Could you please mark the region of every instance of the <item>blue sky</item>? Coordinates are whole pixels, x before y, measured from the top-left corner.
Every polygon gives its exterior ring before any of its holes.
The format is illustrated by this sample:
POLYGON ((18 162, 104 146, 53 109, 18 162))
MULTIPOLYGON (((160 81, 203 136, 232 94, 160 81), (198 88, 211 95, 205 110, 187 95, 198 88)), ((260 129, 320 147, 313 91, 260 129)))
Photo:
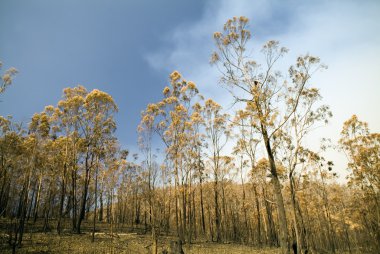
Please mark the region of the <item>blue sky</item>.
MULTIPOLYGON (((253 33, 253 56, 258 53, 262 44, 269 39, 278 40, 291 51, 278 67, 285 69, 301 54, 309 53, 319 56, 330 68, 314 77, 314 81, 324 97, 323 103, 330 105, 335 117, 326 128, 317 130, 309 142, 313 145, 323 135, 337 141, 343 121, 355 113, 363 120, 368 122, 372 131, 380 132, 380 119, 378 111, 380 107, 380 2, 375 0, 316 1, 192 0, 163 0, 157 1, 123 0, 68 0, 64 1, 42 0, 0 0, 0 59, 4 64, 4 70, 13 65, 20 71, 11 87, 1 96, 0 115, 13 115, 16 120, 28 123, 33 113, 42 111, 45 105, 55 105, 61 97, 63 88, 80 84, 91 90, 95 88, 103 90, 112 95, 119 107, 117 136, 124 147, 136 151, 137 136, 136 131, 140 113, 148 103, 160 100, 163 87, 167 85, 169 72, 179 70, 186 79, 195 81, 202 93, 227 107, 231 104, 229 95, 218 84, 218 71, 209 64, 209 57, 213 49, 212 33, 220 29, 229 17, 245 15, 250 19, 250 27, 253 33)), ((336 154, 337 160, 342 160, 342 155, 336 154)))
POLYGON ((158 100, 161 91, 167 81, 168 73, 151 68, 145 58, 147 52, 155 51, 167 44, 171 44, 166 36, 168 31, 175 29, 176 25, 188 23, 198 19, 202 13, 203 5, 200 1, 93 1, 73 0, 65 1, 37 0, 33 1, 25 0, 1 0, 0 5, 0 57, 5 69, 10 66, 15 66, 20 72, 15 79, 13 84, 1 98, 0 114, 5 115, 11 114, 18 120, 27 123, 34 112, 39 112, 48 104, 56 105, 61 97, 63 88, 80 84, 91 90, 95 88, 103 90, 113 96, 120 110, 117 116, 118 127, 117 134, 122 144, 126 146, 136 146, 136 130, 140 113, 149 102, 158 100))

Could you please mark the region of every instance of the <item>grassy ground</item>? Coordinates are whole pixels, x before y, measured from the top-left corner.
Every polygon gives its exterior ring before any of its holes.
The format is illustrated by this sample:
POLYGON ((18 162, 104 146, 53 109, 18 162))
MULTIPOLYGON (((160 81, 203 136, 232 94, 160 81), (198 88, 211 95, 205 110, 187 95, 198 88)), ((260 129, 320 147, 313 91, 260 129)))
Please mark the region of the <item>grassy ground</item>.
MULTIPOLYGON (((150 238, 144 235, 130 234, 124 234, 112 237, 110 235, 102 234, 97 235, 94 243, 91 242, 91 234, 85 234, 78 235, 72 234, 66 234, 59 236, 53 233, 46 234, 42 233, 34 233, 34 234, 26 236, 22 247, 17 249, 16 253, 150 253, 150 238)), ((271 249, 256 249, 246 246, 234 244, 199 243, 198 243, 190 245, 190 251, 187 246, 184 246, 185 253, 213 253, 217 252, 218 254, 227 253, 264 253, 268 254, 273 253, 279 253, 278 251, 271 249)), ((161 253, 163 249, 168 249, 169 244, 168 239, 164 239, 159 242, 158 253, 161 253)), ((11 253, 12 251, 8 244, 3 242, 0 247, 1 253, 11 253)))
MULTIPOLYGON (((91 242, 91 233, 75 234, 70 234, 66 233, 61 235, 54 233, 34 233, 32 234, 26 234, 21 248, 17 249, 16 253, 97 253, 150 253, 151 243, 151 238, 147 235, 139 235, 135 233, 125 233, 116 235, 112 237, 108 234, 100 233, 96 234, 95 242, 91 242)), ((247 246, 235 244, 198 243, 194 243, 190 247, 184 246, 185 253, 199 254, 204 253, 216 253, 220 254, 227 253, 235 254, 246 253, 258 253, 269 254, 280 253, 275 249, 257 249, 247 246)), ((7 235, 3 233, 0 237, 0 253, 13 253, 7 242, 7 235)), ((158 253, 162 253, 163 250, 168 248, 171 239, 166 237, 161 237, 158 246, 158 253)))
MULTIPOLYGON (((112 254, 121 253, 151 253, 151 239, 149 234, 143 234, 142 230, 130 229, 126 228, 118 230, 118 234, 110 235, 110 231, 107 224, 97 225, 97 232, 95 236, 95 242, 91 242, 91 225, 83 224, 83 234, 74 234, 67 230, 60 235, 53 230, 47 233, 42 232, 42 223, 38 221, 35 225, 30 222, 26 227, 23 239, 22 247, 16 249, 16 253, 91 253, 95 254, 102 253, 108 253, 112 254)), ((264 248, 260 249, 255 248, 238 244, 221 244, 206 242, 195 242, 189 246, 184 244, 183 248, 186 254, 199 254, 216 253, 220 254, 229 253, 233 254, 254 253, 272 254, 279 253, 278 249, 269 249, 264 248)), ((0 253, 12 253, 12 249, 8 243, 9 238, 8 229, 10 221, 0 220, 0 253)), ((175 238, 164 236, 160 236, 158 243, 158 253, 162 253, 163 250, 169 250, 170 243, 175 238)), ((70 228, 69 221, 64 228, 70 228)))

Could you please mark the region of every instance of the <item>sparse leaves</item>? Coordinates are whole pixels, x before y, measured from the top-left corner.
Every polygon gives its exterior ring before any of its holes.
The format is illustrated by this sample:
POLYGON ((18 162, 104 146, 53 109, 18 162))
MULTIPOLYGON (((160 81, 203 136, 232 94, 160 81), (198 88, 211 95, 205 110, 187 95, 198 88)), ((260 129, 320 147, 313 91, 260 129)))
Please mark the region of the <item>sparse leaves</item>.
MULTIPOLYGON (((18 72, 18 71, 16 68, 12 67, 8 69, 3 73, 5 74, 0 75, 0 94, 4 92, 6 88, 12 84, 13 79, 18 72)), ((1 60, 0 62, 0 71, 2 67, 3 66, 1 60)))

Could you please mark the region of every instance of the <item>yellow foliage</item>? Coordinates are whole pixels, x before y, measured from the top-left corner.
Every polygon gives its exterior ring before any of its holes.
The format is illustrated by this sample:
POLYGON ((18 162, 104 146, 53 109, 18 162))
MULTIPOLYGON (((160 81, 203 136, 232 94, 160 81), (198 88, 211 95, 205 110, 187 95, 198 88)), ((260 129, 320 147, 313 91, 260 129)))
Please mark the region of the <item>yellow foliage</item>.
POLYGON ((158 111, 159 109, 157 105, 155 104, 148 104, 147 108, 147 112, 150 113, 150 112, 154 113, 158 111))
POLYGON ((175 71, 171 73, 170 76, 171 81, 174 82, 180 79, 181 78, 181 74, 177 71, 175 71))
POLYGON ((195 90, 196 88, 196 86, 194 82, 190 81, 186 83, 188 84, 187 85, 190 89, 195 90))
POLYGON ((172 104, 178 102, 178 101, 177 97, 172 96, 170 97, 169 97, 165 99, 164 98, 164 103, 168 104, 172 104))
POLYGON ((166 97, 170 92, 170 88, 166 86, 163 91, 163 93, 166 97))

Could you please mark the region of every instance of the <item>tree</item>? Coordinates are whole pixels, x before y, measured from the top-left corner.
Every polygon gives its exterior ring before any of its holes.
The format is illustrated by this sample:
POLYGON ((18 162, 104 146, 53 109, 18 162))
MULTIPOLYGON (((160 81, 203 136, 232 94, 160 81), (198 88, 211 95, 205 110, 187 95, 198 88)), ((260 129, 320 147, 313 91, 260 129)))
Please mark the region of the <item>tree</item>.
POLYGON ((23 139, 24 131, 20 125, 14 123, 11 117, 7 117, 7 118, 0 116, 0 189, 0 216, 5 216, 3 217, 11 216, 12 207, 10 207, 10 203, 12 203, 12 196, 11 198, 12 189, 16 186, 11 183, 19 177, 19 159, 23 154, 23 139))
POLYGON ((209 145, 210 153, 210 162, 214 179, 214 202, 215 214, 216 236, 216 241, 221 243, 221 216, 219 196, 220 195, 219 191, 222 171, 221 173, 222 156, 221 153, 228 140, 229 136, 229 131, 227 124, 228 115, 221 112, 222 108, 219 104, 212 100, 209 99, 205 101, 204 112, 203 110, 205 125, 206 135, 209 145))
MULTIPOLYGON (((80 228, 86 212, 91 177, 94 174, 95 181, 97 181, 99 162, 102 159, 103 151, 114 137, 112 136, 116 126, 112 115, 117 111, 117 107, 111 96, 104 92, 95 89, 89 93, 82 85, 77 87, 64 89, 63 99, 58 102, 57 108, 50 106, 46 107, 44 115, 49 114, 51 118, 53 135, 56 139, 56 145, 60 146, 62 159, 60 166, 60 203, 58 217, 57 229, 60 234, 61 228, 61 221, 63 214, 64 203, 69 182, 71 183, 70 190, 70 195, 67 203, 69 208, 72 212, 72 221, 73 229, 80 234, 80 228)), ((97 194, 97 183, 94 189, 97 194)))
POLYGON ((157 165, 154 160, 154 156, 152 152, 152 141, 154 133, 154 118, 149 116, 149 114, 155 114, 158 108, 152 106, 148 107, 144 113, 146 117, 141 122, 138 129, 139 133, 139 143, 140 149, 144 156, 143 168, 145 169, 145 177, 143 174, 143 178, 145 182, 145 195, 147 196, 147 200, 149 208, 149 213, 151 230, 152 240, 152 254, 157 254, 157 245, 158 239, 156 229, 158 224, 157 221, 157 216, 155 211, 157 203, 155 199, 155 187, 158 169, 157 165))
MULTIPOLYGON (((250 230, 247 213, 246 196, 246 192, 244 179, 243 174, 243 169, 248 166, 252 171, 256 166, 256 152, 258 145, 260 141, 258 134, 257 127, 254 122, 251 114, 245 110, 240 110, 236 112, 234 121, 234 125, 238 127, 238 131, 236 144, 233 152, 236 156, 240 156, 240 175, 242 187, 242 198, 245 223, 246 230, 249 234, 248 239, 251 238, 250 234, 250 230)), ((252 187, 255 195, 255 201, 257 216, 257 241, 260 246, 261 243, 261 224, 260 205, 258 197, 257 186, 257 182, 255 182, 252 187)))
POLYGON ((192 176, 191 169, 192 164, 189 156, 189 152, 192 148, 190 142, 193 138, 193 128, 191 119, 193 108, 193 104, 199 96, 199 92, 194 82, 184 80, 178 71, 174 71, 170 76, 170 87, 165 87, 163 91, 164 99, 155 104, 149 104, 146 109, 142 114, 142 119, 139 128, 140 133, 149 135, 153 130, 162 140, 166 148, 166 160, 169 161, 173 168, 174 185, 175 193, 175 210, 176 208, 175 218, 178 237, 181 243, 185 242, 185 236, 188 236, 188 241, 190 244, 190 222, 188 214, 190 202, 189 195, 191 187, 192 176))
POLYGON ((280 182, 278 175, 278 170, 275 162, 274 137, 290 119, 299 106, 301 96, 307 86, 312 74, 318 69, 322 67, 319 63, 319 58, 308 55, 298 57, 296 65, 289 68, 290 84, 285 79, 281 85, 282 75, 274 69, 276 62, 288 51, 285 47, 280 47, 278 41, 269 41, 264 45, 262 50, 265 60, 265 64, 264 68, 251 59, 246 47, 251 37, 251 32, 247 30, 248 20, 246 17, 234 17, 225 23, 223 32, 215 32, 214 35, 217 51, 212 54, 211 62, 219 67, 222 72, 222 76, 221 81, 231 93, 236 103, 240 102, 245 104, 247 109, 254 118, 263 139, 264 146, 267 153, 279 216, 280 234, 280 242, 283 252, 288 252, 289 248, 289 241, 286 214, 280 182), (291 105, 290 109, 281 111, 286 104, 291 105))
MULTIPOLYGON (((63 203, 64 201, 66 189, 66 184, 65 179, 68 177, 70 182, 69 189, 70 194, 68 202, 68 210, 71 211, 72 225, 73 232, 77 229, 78 213, 78 180, 79 162, 83 140, 81 136, 81 132, 80 123, 83 112, 84 97, 86 96, 87 90, 82 86, 78 86, 74 88, 67 88, 63 90, 63 99, 59 101, 57 107, 54 111, 55 123, 54 130, 57 136, 61 135, 61 136, 65 137, 64 164, 62 169, 63 175, 61 179, 61 198, 60 202, 63 203)), ((57 227, 59 233, 61 228, 60 218, 59 218, 57 227)), ((60 208, 60 217, 62 217, 63 209, 63 204, 60 208)))
MULTIPOLYGON (((333 116, 328 106, 324 105, 318 106, 317 102, 322 99, 318 89, 314 88, 304 88, 299 97, 298 105, 288 121, 284 125, 281 131, 279 131, 275 134, 277 150, 277 156, 287 169, 290 189, 294 228, 296 241, 298 249, 302 252, 306 252, 308 248, 307 233, 303 221, 302 211, 298 203, 296 192, 299 184, 296 180, 304 172, 310 153, 304 146, 304 140, 307 135, 316 128, 318 123, 328 123, 328 119, 333 116)), ((296 101, 292 100, 296 96, 291 92, 298 92, 290 88, 289 100, 287 106, 290 113, 295 107, 296 101)), ((304 70, 306 74, 310 70, 304 70)))
POLYGON ((371 237, 376 243, 376 248, 380 251, 380 167, 380 133, 370 133, 367 123, 359 120, 357 116, 353 115, 351 118, 344 122, 340 140, 339 141, 341 147, 346 154, 348 159, 348 168, 352 171, 349 177, 349 185, 354 187, 356 186, 360 188, 365 200, 365 208, 364 217, 370 221, 367 225, 371 237))
POLYGON ((83 114, 83 118, 81 119, 80 126, 83 132, 85 151, 84 163, 85 167, 85 174, 81 205, 79 217, 77 224, 77 232, 80 233, 80 229, 81 223, 84 218, 89 184, 90 184, 91 170, 94 169, 96 160, 100 157, 101 147, 105 140, 112 139, 112 135, 116 128, 112 113, 117 112, 117 107, 111 96, 104 92, 95 89, 84 97, 83 114))
MULTIPOLYGON (((256 203, 259 204, 258 195, 261 194, 262 204, 264 212, 262 217, 266 236, 266 243, 270 246, 278 246, 278 234, 275 225, 275 221, 273 213, 273 204, 272 200, 273 192, 273 184, 268 183, 270 179, 268 176, 268 172, 270 172, 270 166, 268 160, 265 158, 260 158, 251 169, 250 174, 251 181, 253 186, 253 190, 255 195, 256 203)), ((258 209, 257 214, 259 220, 260 217, 260 213, 258 209)), ((256 208, 259 209, 258 205, 256 208)))

